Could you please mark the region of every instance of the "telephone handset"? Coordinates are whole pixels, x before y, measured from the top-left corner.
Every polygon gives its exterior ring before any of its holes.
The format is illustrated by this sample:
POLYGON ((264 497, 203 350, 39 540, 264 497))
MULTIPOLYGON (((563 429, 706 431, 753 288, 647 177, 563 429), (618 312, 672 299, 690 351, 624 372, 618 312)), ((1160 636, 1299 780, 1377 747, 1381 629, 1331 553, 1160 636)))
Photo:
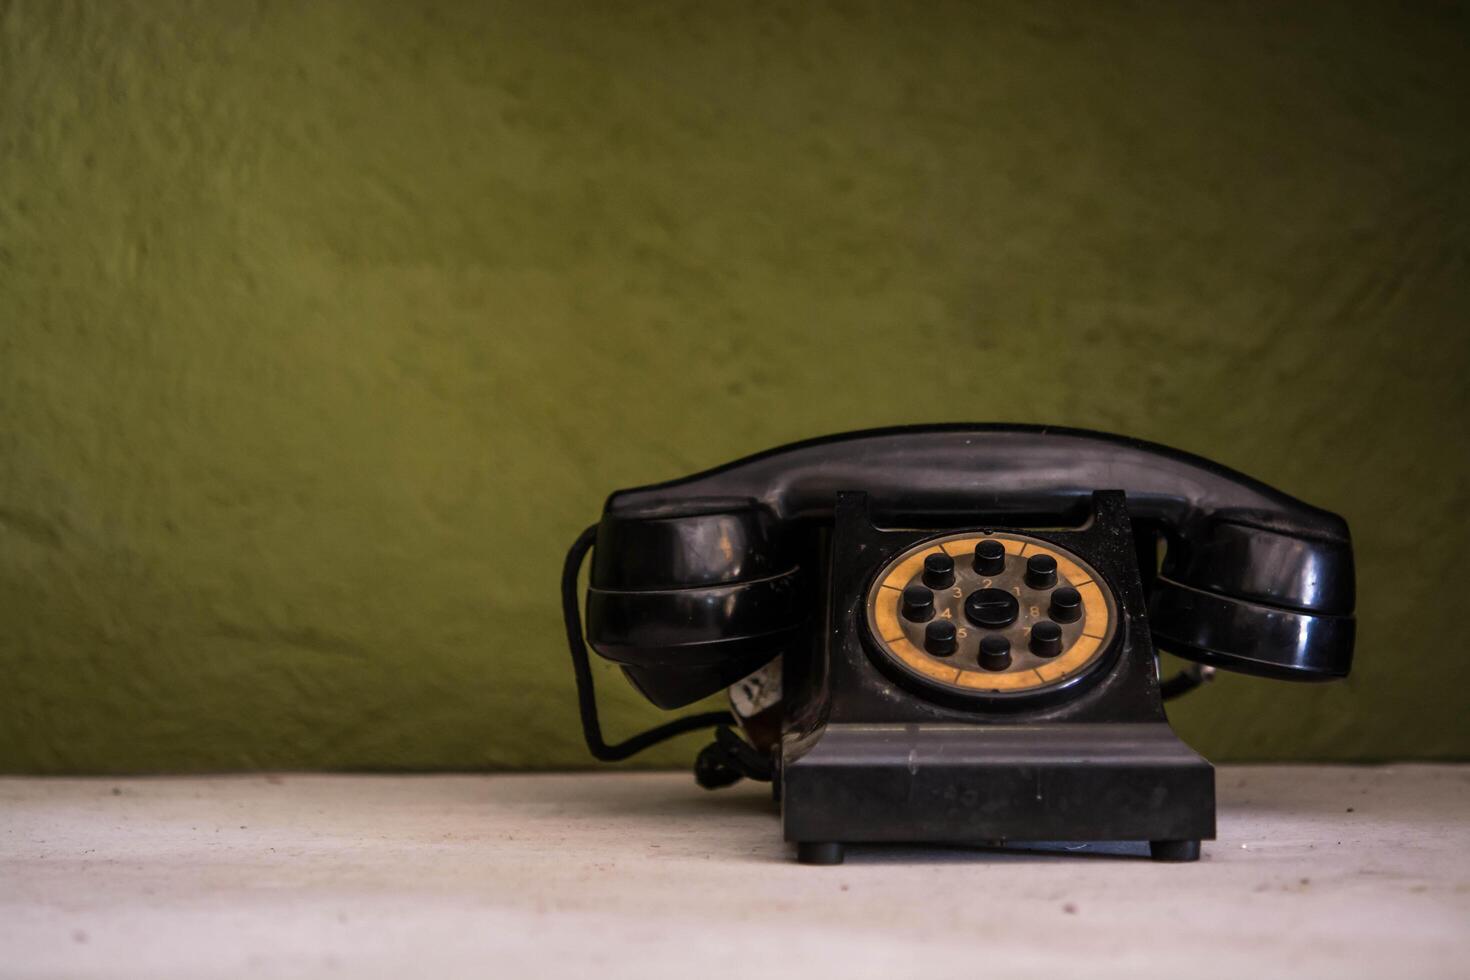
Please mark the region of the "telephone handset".
POLYGON ((1325 680, 1347 675, 1354 650, 1354 570, 1346 521, 1202 458, 1138 440, 1073 429, 996 424, 914 427, 860 432, 795 443, 673 482, 616 492, 568 557, 563 599, 588 744, 599 758, 619 758, 692 727, 723 726, 695 769, 705 786, 751 776, 775 781, 788 836, 805 862, 840 861, 843 844, 860 841, 1149 840, 1156 858, 1188 859, 1213 832, 1213 770, 1175 738, 1163 718, 1155 648, 1213 667, 1284 679, 1325 680), (733 685, 735 712, 687 717, 614 747, 601 740, 578 616, 576 574, 589 547, 593 558, 586 603, 588 641, 658 707, 675 709, 733 685))

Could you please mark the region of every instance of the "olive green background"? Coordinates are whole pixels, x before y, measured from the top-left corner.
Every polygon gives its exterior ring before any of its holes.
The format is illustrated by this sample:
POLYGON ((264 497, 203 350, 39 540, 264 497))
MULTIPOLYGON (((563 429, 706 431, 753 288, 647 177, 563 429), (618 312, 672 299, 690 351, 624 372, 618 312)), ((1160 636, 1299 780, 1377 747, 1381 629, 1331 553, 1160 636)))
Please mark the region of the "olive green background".
MULTIPOLYGON (((1043 421, 1126 432, 1210 456, 1350 518, 1359 549, 1360 641, 1352 679, 1317 687, 1228 676, 1171 711, 1185 737, 1217 760, 1470 757, 1470 645, 1464 640, 1470 417, 1470 137, 1466 7, 1440 4, 1116 4, 64 3, 0 1, 0 770, 46 772, 309 767, 426 768, 585 766, 555 590, 563 551, 613 488, 665 479, 796 438, 874 425, 957 420, 1043 421)), ((623 733, 661 717, 609 670, 599 673, 608 728, 623 733)), ((687 738, 641 759, 660 766, 688 759, 697 741, 687 738)))

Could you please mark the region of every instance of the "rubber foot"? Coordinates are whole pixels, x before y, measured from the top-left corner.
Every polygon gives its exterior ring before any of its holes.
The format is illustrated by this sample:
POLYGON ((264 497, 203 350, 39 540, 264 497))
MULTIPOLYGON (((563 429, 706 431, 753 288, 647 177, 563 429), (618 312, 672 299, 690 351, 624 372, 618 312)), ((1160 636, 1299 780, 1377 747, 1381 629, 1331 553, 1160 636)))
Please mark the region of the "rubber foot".
POLYGON ((797 861, 802 864, 813 865, 838 865, 844 862, 844 847, 842 843, 824 842, 799 842, 797 846, 797 861))
POLYGON ((1150 855, 1154 861, 1169 862, 1191 862, 1199 859, 1201 852, 1201 845, 1198 839, 1192 840, 1158 840, 1150 842, 1150 855))

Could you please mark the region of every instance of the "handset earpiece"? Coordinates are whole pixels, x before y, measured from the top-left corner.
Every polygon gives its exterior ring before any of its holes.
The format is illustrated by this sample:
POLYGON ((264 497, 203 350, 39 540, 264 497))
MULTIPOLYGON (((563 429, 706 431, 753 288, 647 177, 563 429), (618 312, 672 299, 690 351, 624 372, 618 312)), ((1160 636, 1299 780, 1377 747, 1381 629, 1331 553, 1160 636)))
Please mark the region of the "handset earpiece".
POLYGON ((1215 514, 1180 530, 1173 538, 1150 597, 1149 622, 1159 647, 1185 658, 1244 673, 1292 680, 1330 680, 1349 674, 1354 643, 1355 580, 1350 540, 1344 524, 1341 536, 1295 532, 1267 515, 1215 514))
POLYGON ((783 554, 780 525, 766 507, 749 498, 690 498, 651 506, 619 508, 614 500, 598 526, 587 605, 587 641, 600 655, 621 665, 631 682, 654 704, 665 709, 683 706, 731 685, 774 658, 809 615, 800 597, 799 568, 783 554))

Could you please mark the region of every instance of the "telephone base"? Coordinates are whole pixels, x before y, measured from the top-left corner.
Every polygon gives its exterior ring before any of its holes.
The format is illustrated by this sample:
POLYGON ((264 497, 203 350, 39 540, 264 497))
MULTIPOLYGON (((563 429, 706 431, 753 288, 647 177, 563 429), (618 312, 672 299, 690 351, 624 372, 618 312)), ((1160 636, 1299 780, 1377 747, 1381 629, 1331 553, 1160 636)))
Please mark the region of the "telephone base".
POLYGON ((799 862, 837 864, 847 843, 952 843, 1041 841, 1148 841, 1155 861, 1192 861, 1199 857, 1201 839, 1213 839, 1215 832, 1213 767, 1181 742, 1165 723, 1054 723, 1040 724, 828 724, 815 741, 788 738, 781 778, 785 839, 797 842, 799 862))

